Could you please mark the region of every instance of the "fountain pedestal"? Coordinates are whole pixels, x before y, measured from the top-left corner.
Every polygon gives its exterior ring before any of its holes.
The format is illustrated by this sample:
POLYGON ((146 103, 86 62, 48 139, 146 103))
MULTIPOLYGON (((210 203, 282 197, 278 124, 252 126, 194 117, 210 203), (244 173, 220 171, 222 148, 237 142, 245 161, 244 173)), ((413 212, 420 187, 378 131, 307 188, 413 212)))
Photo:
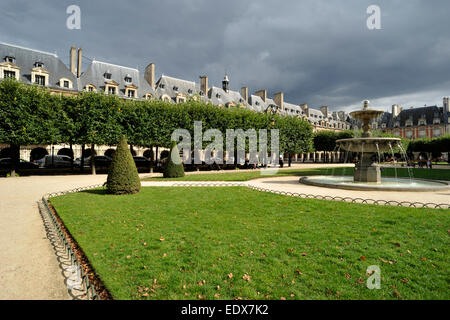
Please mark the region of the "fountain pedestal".
POLYGON ((380 183, 381 179, 381 174, 380 167, 373 161, 375 154, 373 153, 367 153, 363 154, 360 162, 356 164, 354 174, 354 181, 361 182, 369 182, 380 183))

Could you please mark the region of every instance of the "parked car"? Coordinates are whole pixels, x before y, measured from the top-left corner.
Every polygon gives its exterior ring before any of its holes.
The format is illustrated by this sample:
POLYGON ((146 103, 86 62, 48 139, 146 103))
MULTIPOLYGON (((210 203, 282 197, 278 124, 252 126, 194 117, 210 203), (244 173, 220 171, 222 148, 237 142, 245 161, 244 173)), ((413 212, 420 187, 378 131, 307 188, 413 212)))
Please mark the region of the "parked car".
MULTIPOLYGON (((35 169, 39 168, 39 165, 38 164, 20 159, 19 163, 18 164, 17 169, 35 169)), ((1 159, 0 160, 0 169, 10 169, 12 166, 12 159, 10 158, 3 158, 1 159)))
MULTIPOLYGON (((94 156, 94 162, 96 167, 109 167, 113 159, 107 156, 94 156)), ((88 160, 89 165, 90 164, 91 158, 91 156, 88 160)))
POLYGON ((50 155, 46 155, 45 157, 37 161, 40 167, 51 168, 66 168, 71 167, 71 159, 69 156, 61 155, 53 155, 55 156, 50 155))
POLYGON ((136 165, 136 167, 149 167, 151 163, 151 161, 144 157, 140 156, 134 156, 133 158, 136 165))
MULTIPOLYGON (((74 161, 74 167, 76 167, 80 168, 81 166, 81 158, 76 158, 74 161)), ((89 159, 90 158, 86 157, 84 159, 84 167, 86 168, 90 167, 89 159)))

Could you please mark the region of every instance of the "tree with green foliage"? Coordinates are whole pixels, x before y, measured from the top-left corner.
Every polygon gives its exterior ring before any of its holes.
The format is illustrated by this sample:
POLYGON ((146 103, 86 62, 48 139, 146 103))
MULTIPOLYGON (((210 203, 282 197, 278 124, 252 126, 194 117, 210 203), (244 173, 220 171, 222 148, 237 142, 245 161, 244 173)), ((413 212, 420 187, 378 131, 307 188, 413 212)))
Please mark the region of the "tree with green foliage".
POLYGON ((109 168, 106 187, 108 193, 119 195, 124 194, 132 194, 140 192, 141 185, 140 180, 136 166, 128 146, 125 136, 123 136, 118 145, 113 157, 112 163, 109 168))
POLYGON ((185 175, 184 170, 184 168, 181 157, 180 158, 179 151, 177 145, 175 141, 173 141, 172 144, 170 151, 170 154, 166 161, 164 165, 164 169, 163 174, 164 178, 171 178, 182 177, 185 175))
MULTIPOLYGON (((75 109, 72 111, 72 115, 76 117, 76 126, 74 130, 76 142, 82 145, 84 150, 84 145, 90 145, 91 149, 91 169, 92 175, 96 173, 95 163, 94 158, 96 154, 95 149, 95 145, 113 145, 117 144, 124 133, 124 128, 120 125, 122 114, 122 107, 123 101, 113 95, 106 95, 101 93, 83 92, 76 98, 78 103, 75 105, 75 109)), ((82 156, 82 165, 84 160, 82 156)))
POLYGON ((293 116, 275 116, 275 128, 278 128, 280 131, 280 152, 288 152, 288 166, 291 166, 292 156, 298 153, 307 153, 312 151, 313 149, 312 141, 313 133, 311 125, 306 121, 293 116))
POLYGON ((10 175, 12 177, 16 176, 15 172, 20 159, 20 146, 22 145, 58 143, 61 140, 60 133, 56 125, 61 105, 57 103, 57 98, 50 95, 47 89, 34 85, 26 85, 13 79, 5 79, 0 82, 0 142, 10 144, 12 164, 10 175))

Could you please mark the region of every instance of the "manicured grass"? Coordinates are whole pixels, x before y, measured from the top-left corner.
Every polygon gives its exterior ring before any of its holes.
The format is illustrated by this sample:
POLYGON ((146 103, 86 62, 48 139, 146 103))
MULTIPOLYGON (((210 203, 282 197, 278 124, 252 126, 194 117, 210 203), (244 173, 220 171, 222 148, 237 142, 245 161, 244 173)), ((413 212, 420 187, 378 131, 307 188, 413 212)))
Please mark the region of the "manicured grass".
MULTIPOLYGON (((296 176, 309 175, 353 175, 354 169, 341 167, 335 168, 331 168, 303 169, 281 170, 276 174, 262 176, 260 171, 256 170, 249 172, 230 171, 214 173, 197 174, 193 174, 178 178, 168 178, 157 177, 142 179, 145 181, 215 181, 246 181, 263 177, 292 175, 296 176)), ((415 178, 427 179, 450 180, 450 170, 446 169, 436 169, 410 168, 409 170, 406 168, 383 168, 382 176, 401 177, 409 177, 409 171, 415 178)))
POLYGON ((449 255, 450 210, 419 209, 353 204, 342 202, 303 199, 255 191, 242 187, 146 187, 139 194, 122 196, 106 195, 102 189, 65 195, 50 199, 60 216, 89 259, 94 268, 115 299, 380 299, 449 299, 450 267, 449 255), (366 289, 366 270, 371 264, 381 267, 381 290, 366 289))

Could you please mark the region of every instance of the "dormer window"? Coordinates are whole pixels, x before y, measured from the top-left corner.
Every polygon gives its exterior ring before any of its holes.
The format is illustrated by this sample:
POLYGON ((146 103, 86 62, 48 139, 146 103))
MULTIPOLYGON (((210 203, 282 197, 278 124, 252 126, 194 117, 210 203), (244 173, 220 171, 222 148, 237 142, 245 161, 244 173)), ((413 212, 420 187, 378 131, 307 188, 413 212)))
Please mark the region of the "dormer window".
POLYGON ((128 97, 131 98, 135 98, 135 95, 136 91, 131 89, 128 89, 128 97))
POLYGON ((108 89, 108 94, 113 95, 117 94, 116 93, 116 88, 113 86, 109 86, 108 89))
POLYGON ((16 79, 16 72, 14 71, 10 71, 4 70, 4 78, 11 78, 16 79))
POLYGON ((256 100, 255 105, 259 106, 260 105, 258 101, 257 102, 256 100))
POLYGON ((204 95, 204 93, 201 89, 201 91, 199 91, 199 95, 202 96, 204 95))
POLYGON ((39 85, 45 86, 45 76, 41 75, 35 75, 35 83, 39 85))
POLYGON ((130 76, 126 76, 124 80, 126 81, 124 82, 131 83, 132 82, 132 78, 130 76))
POLYGON ((72 81, 68 80, 70 79, 65 78, 61 78, 59 81, 59 86, 60 86, 64 88, 71 89, 72 87, 72 81))
POLYGON ((16 61, 15 57, 10 56, 7 56, 4 58, 5 62, 16 64, 15 63, 15 59, 16 61))
POLYGON ((221 96, 218 92, 216 95, 217 98, 220 98, 221 96))
POLYGON ((394 123, 394 127, 399 127, 400 126, 399 121, 397 121, 394 123))
POLYGON ((44 67, 44 63, 40 62, 35 62, 34 65, 34 67, 39 68, 43 68, 44 67))
POLYGON ((178 87, 177 86, 173 86, 173 90, 176 91, 178 91, 178 87))
POLYGON ((163 89, 164 87, 165 89, 165 85, 161 83, 159 86, 159 87, 163 89))
POLYGON ((440 119, 438 118, 434 118, 433 120, 433 124, 439 124, 440 123, 440 119))
POLYGON ((193 93, 193 90, 192 89, 188 89, 188 93, 191 94, 193 93))
POLYGON ((104 73, 104 78, 110 80, 112 76, 112 74, 111 73, 107 71, 107 72, 104 73))

